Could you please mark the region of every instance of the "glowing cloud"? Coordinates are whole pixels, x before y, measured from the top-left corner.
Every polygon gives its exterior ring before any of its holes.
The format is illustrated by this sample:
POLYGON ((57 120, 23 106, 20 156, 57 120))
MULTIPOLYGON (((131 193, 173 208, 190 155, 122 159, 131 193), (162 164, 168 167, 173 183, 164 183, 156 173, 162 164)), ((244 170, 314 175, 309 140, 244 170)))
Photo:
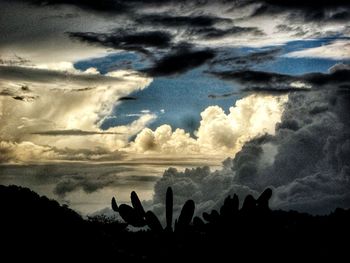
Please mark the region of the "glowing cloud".
MULTIPOLYGON (((147 87, 151 80, 128 71, 111 72, 107 75, 102 75, 92 70, 85 72, 65 72, 45 69, 45 74, 30 75, 26 80, 21 73, 16 80, 16 74, 8 74, 0 79, 0 91, 5 92, 14 96, 0 96, 0 139, 2 143, 2 151, 11 153, 11 161, 22 160, 43 160, 59 158, 65 158, 65 154, 51 154, 52 147, 59 149, 103 149, 113 152, 126 145, 128 137, 141 131, 148 122, 156 117, 150 113, 144 114, 127 126, 112 127, 104 131, 100 129, 100 125, 111 112, 119 97, 125 96, 134 91, 147 87), (52 130, 81 130, 90 132, 91 136, 42 136, 39 132, 52 130), (36 98, 31 101, 26 101, 15 99, 21 95, 30 96, 36 98)), ((33 72, 41 73, 42 69, 31 68, 33 72)), ((24 72, 29 68, 23 68, 24 72)))
POLYGON ((131 143, 130 149, 139 152, 156 152, 164 154, 216 154, 231 155, 237 153, 242 147, 244 143, 255 137, 266 133, 274 135, 276 123, 280 121, 283 111, 283 107, 288 98, 287 95, 278 96, 254 94, 237 101, 235 106, 230 108, 228 115, 218 106, 211 106, 204 110, 201 114, 202 119, 199 128, 195 134, 196 138, 192 138, 188 133, 181 129, 176 129, 174 132, 169 125, 162 125, 153 131, 148 128, 143 129, 137 136, 134 142, 131 143))

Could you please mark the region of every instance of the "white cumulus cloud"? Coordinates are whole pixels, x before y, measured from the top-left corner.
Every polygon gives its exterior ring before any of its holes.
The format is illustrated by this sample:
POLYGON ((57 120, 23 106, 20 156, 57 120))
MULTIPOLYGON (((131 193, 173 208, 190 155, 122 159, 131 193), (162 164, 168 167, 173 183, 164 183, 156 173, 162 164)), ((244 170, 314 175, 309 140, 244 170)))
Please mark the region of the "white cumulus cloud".
POLYGON ((140 152, 150 153, 155 152, 163 154, 220 154, 230 156, 238 152, 243 147, 244 143, 257 136, 265 134, 274 134, 276 123, 280 121, 287 98, 286 95, 279 96, 254 94, 237 101, 235 106, 231 107, 227 115, 223 109, 218 106, 210 106, 201 113, 201 119, 199 128, 195 133, 195 138, 192 137, 182 129, 177 129, 173 130, 171 126, 167 125, 162 125, 153 131, 148 128, 143 129, 137 136, 134 142, 131 143, 130 149, 140 152))

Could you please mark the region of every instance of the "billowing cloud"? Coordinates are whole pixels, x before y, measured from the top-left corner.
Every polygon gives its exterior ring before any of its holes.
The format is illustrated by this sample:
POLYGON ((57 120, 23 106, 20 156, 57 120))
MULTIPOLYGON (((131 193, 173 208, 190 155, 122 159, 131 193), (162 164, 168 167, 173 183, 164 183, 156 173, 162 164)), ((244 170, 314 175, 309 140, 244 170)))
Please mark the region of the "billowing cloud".
POLYGON ((341 84, 334 82, 327 82, 329 89, 317 89, 313 92, 301 93, 294 92, 289 94, 280 122, 275 127, 275 134, 264 135, 245 142, 241 150, 232 158, 224 160, 222 169, 212 173, 208 167, 191 169, 179 173, 176 169, 168 169, 157 183, 155 187, 154 208, 157 213, 161 214, 163 210, 165 191, 168 186, 172 186, 176 195, 176 209, 179 210, 184 201, 190 198, 197 203, 197 213, 220 207, 226 195, 236 193, 242 197, 249 193, 256 196, 267 187, 272 188, 274 193, 271 205, 275 208, 292 209, 320 214, 329 212, 338 207, 350 207, 350 185, 349 181, 350 167, 349 159, 350 151, 349 144, 350 127, 349 118, 349 93, 339 93, 337 87, 341 84))
POLYGON ((129 125, 114 127, 104 130, 100 129, 100 124, 112 111, 119 97, 124 97, 134 91, 147 87, 151 80, 129 71, 110 72, 104 76, 91 69, 85 72, 73 71, 67 71, 29 67, 0 66, 2 73, 0 80, 0 88, 3 93, 11 93, 13 96, 5 96, 0 96, 0 118, 1 122, 0 133, 0 138, 2 142, 2 162, 15 162, 55 160, 63 159, 68 160, 83 160, 85 155, 87 160, 108 159, 108 155, 115 157, 122 156, 114 153, 127 144, 129 136, 138 133, 150 121, 156 117, 150 113, 145 113, 129 125), (35 97, 33 101, 15 100, 14 96, 23 96, 23 95, 35 97))
POLYGON ((273 134, 275 125, 280 120, 283 110, 283 106, 287 99, 285 95, 280 96, 264 95, 251 95, 237 101, 235 106, 231 107, 227 115, 219 106, 210 106, 201 113, 201 118, 200 125, 193 138, 187 133, 181 129, 172 130, 171 126, 167 125, 162 125, 153 131, 148 128, 142 130, 136 137, 130 148, 139 152, 144 152, 148 153, 156 152, 164 154, 207 154, 233 155, 239 151, 246 142, 255 137, 266 133, 273 134))

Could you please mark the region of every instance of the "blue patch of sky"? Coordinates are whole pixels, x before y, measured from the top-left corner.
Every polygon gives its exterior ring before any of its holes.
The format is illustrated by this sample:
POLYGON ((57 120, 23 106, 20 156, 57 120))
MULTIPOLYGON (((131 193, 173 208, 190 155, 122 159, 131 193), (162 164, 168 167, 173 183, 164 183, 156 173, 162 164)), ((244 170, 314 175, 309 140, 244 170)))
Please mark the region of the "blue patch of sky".
POLYGON ((191 133, 198 128, 201 112, 210 105, 219 105, 227 111, 229 107, 233 105, 238 96, 233 96, 213 99, 208 95, 217 94, 223 94, 232 93, 235 88, 232 84, 212 77, 203 73, 203 67, 188 72, 179 76, 155 78, 148 88, 135 92, 129 95, 137 98, 137 100, 129 101, 124 101, 113 110, 113 115, 117 118, 109 118, 102 124, 102 128, 126 124, 138 118, 136 114, 146 110, 157 114, 157 119, 148 126, 153 129, 163 124, 169 124, 175 128, 182 128, 191 133))
MULTIPOLYGON (((157 114, 156 120, 149 124, 150 129, 154 129, 163 124, 169 124, 174 128, 181 128, 192 133, 198 128, 201 112, 210 105, 220 105, 226 112, 242 95, 212 98, 210 95, 216 95, 229 94, 239 89, 231 83, 221 80, 203 72, 208 68, 204 66, 190 71, 183 74, 170 77, 160 77, 154 78, 151 84, 143 90, 134 92, 128 95, 137 98, 134 100, 122 101, 114 108, 112 114, 104 120, 101 126, 102 129, 128 124, 137 119, 147 111, 157 114)), ((90 67, 96 67, 101 73, 105 73, 111 70, 130 68, 137 70, 148 66, 149 62, 144 60, 141 55, 134 53, 121 52, 111 54, 104 58, 98 58, 75 63, 75 67, 81 70, 85 70, 90 67), (132 59, 126 67, 125 66, 127 59, 132 59)))
MULTIPOLYGON (((198 128, 201 117, 200 114, 206 107, 213 105, 217 105, 223 108, 227 114, 230 107, 234 105, 236 100, 241 98, 246 94, 239 94, 239 86, 231 82, 227 82, 205 73, 209 66, 203 66, 182 74, 169 77, 156 77, 148 87, 140 91, 129 94, 137 99, 129 101, 123 101, 117 104, 109 117, 105 119, 101 126, 102 130, 111 127, 128 124, 137 119, 146 112, 157 114, 157 119, 148 125, 152 130, 163 124, 169 124, 174 128, 181 128, 192 134, 198 128), (221 97, 219 96, 213 99, 212 95, 221 95, 235 93, 231 96, 221 97)), ((345 61, 339 61, 331 59, 307 58, 294 58, 283 56, 288 53, 328 44, 335 40, 333 38, 320 38, 322 39, 291 41, 280 47, 280 52, 275 59, 251 66, 251 69, 265 71, 296 75, 312 72, 325 72, 336 63, 345 61)), ((95 67, 103 74, 109 71, 121 69, 130 69, 139 70, 147 67, 152 63, 140 54, 132 52, 120 52, 116 53, 112 53, 102 58, 96 58, 75 63, 77 69, 84 70, 90 67, 95 67)), ((229 55, 246 55, 253 52, 271 49, 277 47, 269 47, 257 48, 244 47, 240 48, 228 49, 224 52, 229 55)), ((225 65, 220 69, 228 69, 225 65)))

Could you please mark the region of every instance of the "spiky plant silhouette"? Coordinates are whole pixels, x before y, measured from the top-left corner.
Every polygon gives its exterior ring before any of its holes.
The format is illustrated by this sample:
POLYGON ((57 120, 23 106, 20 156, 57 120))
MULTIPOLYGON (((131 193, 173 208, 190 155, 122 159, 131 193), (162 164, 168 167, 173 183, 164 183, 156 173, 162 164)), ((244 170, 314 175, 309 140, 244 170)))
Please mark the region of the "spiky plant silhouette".
POLYGON ((209 213, 205 212, 202 214, 204 221, 199 217, 197 216, 193 218, 195 210, 195 204, 193 200, 187 200, 183 206, 179 216, 175 221, 174 228, 173 227, 173 192, 171 187, 168 187, 166 193, 165 208, 166 206, 166 226, 164 229, 158 218, 152 211, 145 211, 139 198, 135 191, 131 191, 131 202, 132 206, 125 204, 118 205, 114 196, 111 201, 112 209, 119 214, 126 223, 135 227, 143 227, 147 225, 152 232, 159 233, 164 231, 167 232, 185 232, 189 230, 192 225, 198 229, 203 227, 206 223, 214 225, 229 224, 237 217, 244 215, 262 214, 270 211, 269 205, 269 201, 272 195, 272 190, 268 188, 256 199, 251 195, 247 195, 242 205, 241 209, 239 209, 239 199, 237 195, 227 196, 219 212, 217 210, 213 210, 209 213))
MULTIPOLYGON (((114 196, 112 199, 111 205, 114 211, 119 213, 122 218, 126 223, 135 227, 143 227, 147 225, 151 231, 156 232, 163 232, 161 231, 172 232, 173 230, 172 222, 173 220, 173 192, 171 188, 172 187, 168 187, 166 193, 166 199, 165 203, 166 207, 166 226, 164 229, 158 218, 152 211, 145 211, 135 191, 131 191, 131 202, 132 206, 125 204, 118 205, 114 196)), ((175 222, 175 231, 183 231, 191 224, 194 213, 195 207, 193 200, 188 200, 184 205, 181 211, 179 218, 175 222)))

